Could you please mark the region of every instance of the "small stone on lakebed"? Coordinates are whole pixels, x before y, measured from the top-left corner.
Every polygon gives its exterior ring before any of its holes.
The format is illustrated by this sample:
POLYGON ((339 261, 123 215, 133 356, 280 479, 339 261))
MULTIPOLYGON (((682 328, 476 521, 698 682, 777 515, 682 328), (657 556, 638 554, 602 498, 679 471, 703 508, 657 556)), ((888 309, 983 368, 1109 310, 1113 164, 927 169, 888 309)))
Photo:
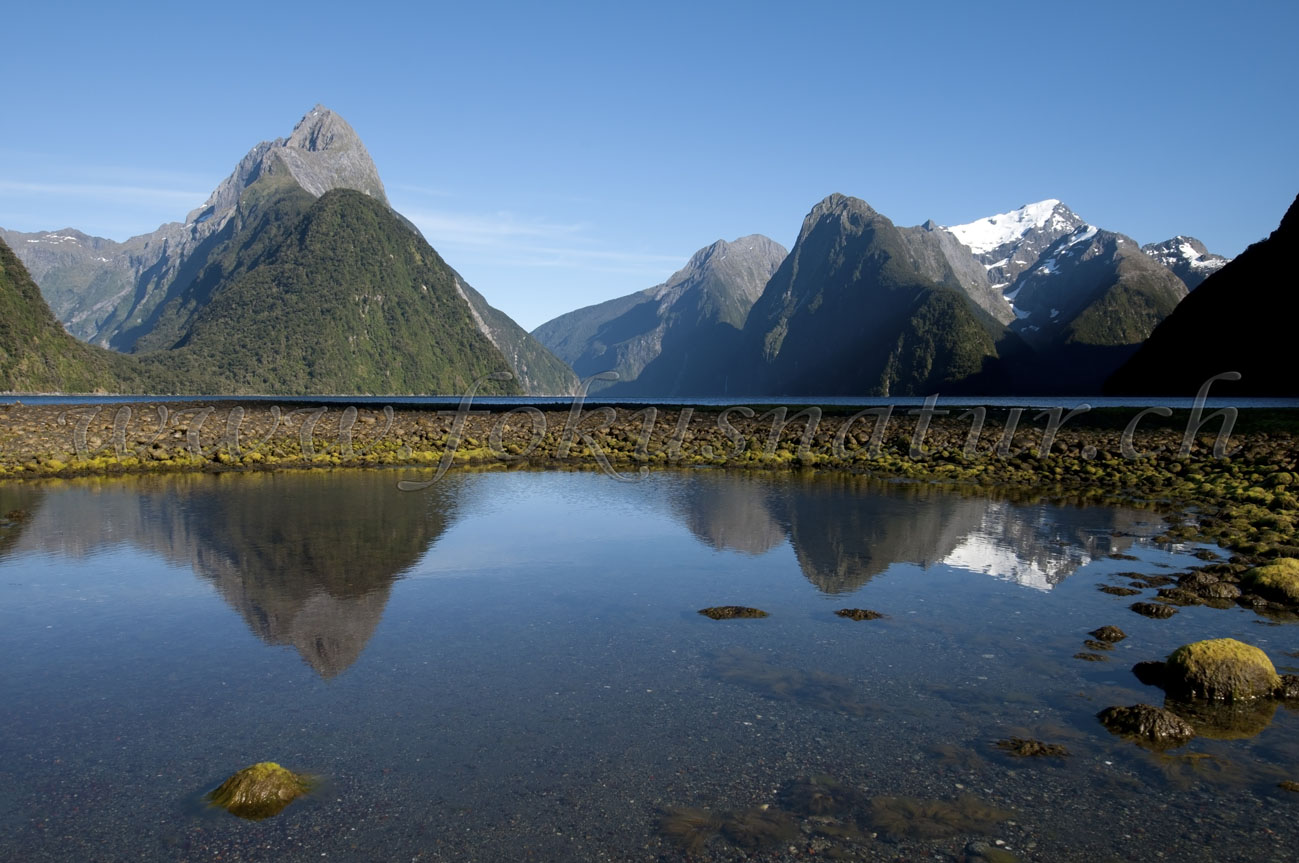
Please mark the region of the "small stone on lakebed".
POLYGON ((842 617, 851 619, 855 621, 872 620, 884 618, 886 615, 869 609, 851 608, 845 608, 834 611, 836 615, 842 617))
POLYGON ((768 616, 767 612, 756 608, 739 606, 718 606, 701 609, 698 613, 714 620, 733 619, 743 619, 764 618, 768 616))

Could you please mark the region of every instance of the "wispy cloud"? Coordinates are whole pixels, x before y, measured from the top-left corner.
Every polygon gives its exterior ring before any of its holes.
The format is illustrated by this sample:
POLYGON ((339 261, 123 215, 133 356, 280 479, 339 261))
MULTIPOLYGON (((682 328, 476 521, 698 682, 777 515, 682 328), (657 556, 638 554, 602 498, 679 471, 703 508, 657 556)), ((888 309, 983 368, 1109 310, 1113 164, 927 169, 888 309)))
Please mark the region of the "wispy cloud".
POLYGON ((9 194, 55 196, 117 202, 127 201, 150 204, 173 204, 186 203, 192 207, 202 203, 208 196, 209 192, 187 191, 172 188, 86 183, 38 183, 0 179, 0 193, 9 194))
POLYGON ((438 249, 490 253, 494 264, 516 267, 541 268, 576 268, 600 272, 657 272, 681 263, 682 256, 602 248, 590 235, 590 226, 583 223, 562 223, 523 219, 506 212, 486 215, 420 210, 403 210, 404 214, 419 227, 431 244, 438 249))

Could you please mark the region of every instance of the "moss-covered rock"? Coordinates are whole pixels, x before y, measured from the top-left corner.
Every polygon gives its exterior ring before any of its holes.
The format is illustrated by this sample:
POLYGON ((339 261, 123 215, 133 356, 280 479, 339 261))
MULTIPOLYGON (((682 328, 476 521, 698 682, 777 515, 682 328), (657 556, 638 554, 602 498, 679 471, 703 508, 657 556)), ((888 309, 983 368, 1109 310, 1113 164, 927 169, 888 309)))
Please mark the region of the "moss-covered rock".
POLYGON ((1144 704, 1137 704, 1125 707, 1119 706, 1106 708, 1098 714, 1098 718, 1107 729, 1118 735, 1135 738, 1140 742, 1159 748, 1169 748, 1182 745, 1195 736, 1195 731, 1189 723, 1171 711, 1144 704))
POLYGON ((1169 693, 1179 697, 1197 699, 1245 700, 1271 696, 1281 687, 1281 681, 1271 661, 1261 649, 1230 638, 1222 638, 1195 642, 1180 647, 1171 654, 1165 664, 1165 688, 1169 693))
POLYGON ((1241 584, 1247 589, 1273 600, 1295 605, 1299 605, 1299 559, 1291 558, 1279 558, 1271 563, 1248 570, 1241 579, 1241 584))
POLYGON ((294 773, 274 762, 260 762, 237 772, 207 795, 211 804, 225 809, 236 816, 250 820, 261 820, 279 814, 291 801, 310 792, 311 783, 308 777, 294 773))

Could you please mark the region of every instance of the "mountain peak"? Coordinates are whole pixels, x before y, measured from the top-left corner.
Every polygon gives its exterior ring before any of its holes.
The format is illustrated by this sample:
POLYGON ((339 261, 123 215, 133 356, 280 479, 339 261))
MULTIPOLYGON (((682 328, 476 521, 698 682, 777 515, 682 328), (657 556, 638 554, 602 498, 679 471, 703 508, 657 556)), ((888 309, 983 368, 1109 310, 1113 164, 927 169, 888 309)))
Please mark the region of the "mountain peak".
POLYGON ((263 176, 285 173, 310 194, 318 197, 335 188, 351 189, 362 192, 388 206, 388 201, 376 167, 356 132, 340 115, 322 105, 318 104, 298 121, 289 137, 259 143, 246 154, 233 171, 216 189, 202 207, 191 212, 186 221, 187 227, 205 224, 199 233, 209 233, 219 229, 232 213, 244 189, 263 176))
POLYGON ((1007 244, 1016 242, 1030 232, 1035 230, 1077 228, 1082 221, 1057 199, 1047 199, 1034 203, 1026 204, 1008 212, 1001 213, 961 225, 947 227, 959 240, 977 254, 987 254, 1007 244))
POLYGON ((289 136, 284 142, 284 146, 315 152, 331 149, 347 149, 354 146, 362 146, 358 137, 352 127, 339 115, 318 103, 314 108, 300 119, 289 136))
POLYGON ((831 194, 815 205, 810 213, 808 218, 817 219, 829 215, 840 215, 851 212, 869 216, 879 215, 868 203, 861 199, 835 192, 831 194))

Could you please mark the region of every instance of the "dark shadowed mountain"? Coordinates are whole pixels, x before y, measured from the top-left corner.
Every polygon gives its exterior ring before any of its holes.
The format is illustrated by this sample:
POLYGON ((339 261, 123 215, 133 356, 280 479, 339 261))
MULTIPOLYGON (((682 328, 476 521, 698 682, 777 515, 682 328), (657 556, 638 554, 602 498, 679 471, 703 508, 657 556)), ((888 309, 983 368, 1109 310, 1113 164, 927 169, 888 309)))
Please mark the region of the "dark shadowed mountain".
POLYGON ((972 300, 957 273, 944 261, 916 259, 902 233, 887 219, 861 200, 835 194, 818 204, 806 217, 797 242, 749 313, 741 346, 728 366, 725 391, 756 395, 894 395, 960 391, 998 358, 998 343, 1008 336, 1005 327, 972 300))
POLYGON ((1276 230, 1266 239, 1254 244, 1203 282, 1154 331, 1132 358, 1109 380, 1107 391, 1114 394, 1193 395, 1208 378, 1230 371, 1241 373, 1239 382, 1222 381, 1213 385, 1216 394, 1230 394, 1295 397, 1299 392, 1294 372, 1292 315, 1283 311, 1292 307, 1296 284, 1293 262, 1299 252, 1299 198, 1295 199, 1276 230))

